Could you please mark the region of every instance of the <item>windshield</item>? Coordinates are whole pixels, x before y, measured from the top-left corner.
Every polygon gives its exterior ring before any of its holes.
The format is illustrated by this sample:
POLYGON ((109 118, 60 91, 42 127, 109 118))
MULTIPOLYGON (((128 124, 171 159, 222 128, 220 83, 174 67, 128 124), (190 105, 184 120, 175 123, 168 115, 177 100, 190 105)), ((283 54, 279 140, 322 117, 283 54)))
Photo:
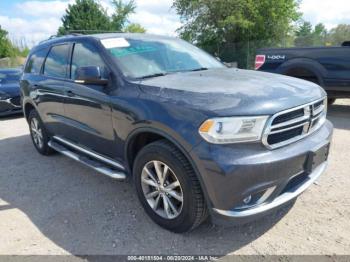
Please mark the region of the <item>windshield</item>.
POLYGON ((204 70, 212 68, 220 68, 225 67, 220 62, 208 54, 196 47, 182 40, 174 39, 135 39, 114 38, 110 39, 105 39, 101 41, 110 53, 126 77, 137 78, 141 78, 151 76, 163 75, 169 73, 189 71, 200 70, 204 70))
POLYGON ((15 83, 19 82, 20 76, 20 72, 0 72, 0 84, 4 84, 15 83))

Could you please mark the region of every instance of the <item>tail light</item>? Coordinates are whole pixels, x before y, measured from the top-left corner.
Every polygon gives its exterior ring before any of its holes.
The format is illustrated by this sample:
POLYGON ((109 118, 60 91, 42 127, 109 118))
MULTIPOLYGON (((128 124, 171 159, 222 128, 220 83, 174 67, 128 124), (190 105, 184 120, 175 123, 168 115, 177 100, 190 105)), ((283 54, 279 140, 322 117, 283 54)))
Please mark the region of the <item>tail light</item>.
POLYGON ((255 70, 257 70, 263 66, 265 62, 266 58, 266 56, 264 55, 256 55, 255 62, 255 70))

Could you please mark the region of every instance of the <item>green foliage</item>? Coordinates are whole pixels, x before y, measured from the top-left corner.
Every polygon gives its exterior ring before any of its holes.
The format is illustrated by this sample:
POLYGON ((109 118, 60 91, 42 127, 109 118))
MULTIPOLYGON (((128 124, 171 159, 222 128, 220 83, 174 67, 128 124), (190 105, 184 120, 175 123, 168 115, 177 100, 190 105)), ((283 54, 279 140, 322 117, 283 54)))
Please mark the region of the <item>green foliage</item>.
POLYGON ((16 48, 13 46, 11 42, 8 38, 8 33, 7 31, 2 29, 0 25, 0 58, 8 57, 12 57, 15 56, 16 52, 16 48))
MULTIPOLYGON (((127 30, 128 26, 127 25, 129 15, 135 12, 136 6, 134 0, 127 3, 125 3, 121 0, 113 0, 112 3, 114 5, 115 11, 112 17, 108 16, 107 12, 99 3, 94 0, 76 0, 74 4, 70 4, 67 9, 65 14, 62 18, 62 25, 59 29, 57 34, 62 35, 67 34, 70 32, 79 32, 77 33, 87 34, 103 32, 119 32, 127 30)), ((132 29, 140 29, 143 27, 136 28, 130 25, 132 29)))
POLYGON ((9 40, 7 31, 2 29, 0 24, 0 56, 1 62, 0 67, 15 66, 19 66, 22 62, 21 57, 23 58, 27 56, 29 52, 29 50, 26 46, 23 50, 16 46, 9 40))
POLYGON ((327 38, 327 30, 323 24, 322 23, 318 24, 313 28, 313 26, 308 22, 304 21, 296 31, 295 46, 298 47, 318 46, 322 46, 326 44, 327 38))
POLYGON ((60 35, 66 34, 73 31, 79 31, 79 33, 84 33, 84 30, 91 30, 85 32, 90 33, 96 29, 96 32, 103 31, 111 31, 111 25, 110 20, 106 12, 101 5, 93 0, 76 0, 75 4, 69 4, 65 14, 62 18, 63 25, 59 28, 58 33, 60 35))
POLYGON ((275 46, 281 43, 283 39, 292 32, 292 23, 298 20, 300 15, 297 11, 299 0, 274 0, 273 2, 266 0, 175 0, 173 5, 185 25, 179 29, 181 37, 194 43, 225 60, 229 60, 236 59, 241 67, 245 67, 251 64, 250 61, 255 52, 255 49, 264 46, 275 46), (230 54, 227 54, 228 49, 230 54))
POLYGON ((122 0, 113 0, 112 3, 113 4, 115 8, 115 12, 112 16, 111 26, 114 31, 124 31, 125 26, 128 21, 128 16, 133 13, 135 12, 136 6, 134 0, 131 0, 128 4, 124 4, 122 0))
POLYGON ((145 27, 144 29, 140 24, 134 23, 132 23, 127 26, 126 27, 124 31, 126 32, 133 33, 145 33, 146 31, 145 27))
POLYGON ((338 26, 330 30, 328 37, 328 43, 332 45, 337 45, 337 46, 341 45, 344 41, 350 41, 350 25, 348 24, 339 24, 338 26))
POLYGON ((27 57, 30 51, 31 50, 27 47, 26 46, 23 50, 19 50, 19 56, 23 57, 27 57))

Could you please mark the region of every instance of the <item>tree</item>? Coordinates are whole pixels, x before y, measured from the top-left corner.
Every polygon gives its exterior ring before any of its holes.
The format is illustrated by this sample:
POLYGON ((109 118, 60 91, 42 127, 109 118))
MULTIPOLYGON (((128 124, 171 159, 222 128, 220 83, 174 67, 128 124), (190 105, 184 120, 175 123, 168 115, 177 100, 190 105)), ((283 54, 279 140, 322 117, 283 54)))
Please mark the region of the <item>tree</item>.
POLYGON ((126 32, 133 33, 145 33, 146 31, 145 27, 144 29, 140 24, 134 23, 130 23, 132 24, 127 25, 124 31, 126 32))
POLYGON ((312 37, 313 31, 312 24, 309 22, 303 22, 296 32, 295 45, 295 46, 299 47, 312 46, 313 44, 313 35, 312 37))
MULTIPOLYGON (((63 25, 59 28, 58 33, 59 35, 63 35, 72 32, 91 34, 91 33, 108 32, 120 32, 126 30, 128 22, 128 17, 135 12, 136 6, 133 0, 125 4, 122 0, 113 0, 112 3, 114 5, 115 11, 111 16, 108 15, 106 10, 97 2, 94 0, 76 0, 74 4, 70 4, 67 9, 65 14, 62 18, 63 25)), ((135 30, 135 25, 130 28, 135 30)), ((139 26, 138 31, 143 27, 139 26)))
POLYGON ((0 58, 9 57, 14 57, 16 54, 16 49, 8 38, 8 32, 0 27, 0 58))
POLYGON ((204 0, 175 0, 173 5, 180 17, 184 25, 179 30, 181 37, 194 43, 225 60, 227 49, 231 55, 230 59, 236 58, 241 66, 246 66, 253 55, 255 49, 264 46, 278 45, 292 30, 292 22, 297 21, 300 15, 297 11, 299 1, 295 0, 276 0, 272 2, 269 0, 222 0, 218 1, 204 0))
POLYGON ((314 40, 313 42, 314 46, 320 46, 325 45, 327 40, 328 32, 325 26, 321 23, 320 23, 315 26, 313 36, 314 36, 314 40))
POLYGON ((340 45, 345 41, 350 41, 350 25, 348 24, 339 24, 338 26, 330 30, 328 37, 328 41, 333 45, 340 45))
POLYGON ((326 44, 327 32, 327 30, 323 24, 321 23, 317 24, 313 29, 312 23, 304 21, 297 30, 296 33, 296 37, 294 42, 297 47, 319 46, 322 46, 326 44))
POLYGON ((111 31, 111 25, 110 20, 105 9, 98 3, 93 0, 76 0, 75 4, 69 4, 66 10, 66 14, 62 17, 62 21, 63 25, 59 28, 58 33, 60 35, 66 34, 73 31, 77 31, 80 33, 84 33, 84 31, 91 34, 91 31, 111 31))
POLYGON ((127 24, 129 15, 135 12, 136 6, 134 0, 132 0, 129 2, 125 4, 122 0, 113 0, 112 3, 113 4, 115 8, 115 12, 112 16, 112 26, 113 30, 118 31, 120 32, 125 30, 125 25, 127 24))

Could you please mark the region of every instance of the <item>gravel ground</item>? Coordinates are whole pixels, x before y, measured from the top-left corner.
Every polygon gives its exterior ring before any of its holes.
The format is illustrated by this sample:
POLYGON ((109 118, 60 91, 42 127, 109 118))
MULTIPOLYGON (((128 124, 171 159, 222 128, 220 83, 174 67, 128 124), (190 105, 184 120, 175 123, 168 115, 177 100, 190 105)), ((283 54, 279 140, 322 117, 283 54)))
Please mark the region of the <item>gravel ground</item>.
POLYGON ((1 119, 0 126, 0 254, 172 254, 213 254, 223 256, 229 254, 271 254, 275 255, 296 254, 350 254, 350 164, 350 100, 341 100, 335 105, 330 107, 329 118, 335 126, 335 131, 329 167, 326 173, 292 205, 265 219, 241 227, 227 227, 213 226, 207 223, 189 234, 179 235, 163 230, 152 222, 143 211, 136 197, 133 186, 127 183, 113 181, 61 155, 55 155, 51 157, 43 157, 36 152, 29 137, 27 124, 22 117, 1 119))

